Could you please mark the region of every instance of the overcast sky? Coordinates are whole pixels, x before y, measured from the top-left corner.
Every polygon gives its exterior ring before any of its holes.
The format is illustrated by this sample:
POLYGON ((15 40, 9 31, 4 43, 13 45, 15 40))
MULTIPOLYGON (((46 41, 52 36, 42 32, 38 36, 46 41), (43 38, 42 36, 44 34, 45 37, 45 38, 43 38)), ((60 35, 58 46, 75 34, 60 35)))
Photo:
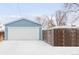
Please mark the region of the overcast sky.
POLYGON ((11 4, 13 3, 6 4, 4 3, 5 4, 0 4, 0 21, 3 23, 5 23, 10 21, 17 20, 18 16, 19 17, 31 18, 32 20, 32 17, 44 15, 48 15, 48 16, 52 14, 54 15, 55 11, 61 9, 63 6, 63 4, 59 3, 45 3, 47 4, 43 3, 34 3, 36 4, 32 3, 33 4, 29 3, 25 3, 27 4, 21 3, 18 4, 18 3, 11 4))

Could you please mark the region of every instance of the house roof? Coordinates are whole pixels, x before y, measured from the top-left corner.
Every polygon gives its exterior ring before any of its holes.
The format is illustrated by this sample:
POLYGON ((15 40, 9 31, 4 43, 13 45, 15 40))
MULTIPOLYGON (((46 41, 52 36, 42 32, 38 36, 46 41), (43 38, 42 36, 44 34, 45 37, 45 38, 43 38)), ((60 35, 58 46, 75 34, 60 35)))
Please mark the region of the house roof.
POLYGON ((5 24, 5 26, 29 26, 27 27, 31 26, 35 26, 33 27, 37 26, 41 26, 41 24, 39 24, 30 20, 24 19, 20 19, 16 21, 15 21, 5 24))

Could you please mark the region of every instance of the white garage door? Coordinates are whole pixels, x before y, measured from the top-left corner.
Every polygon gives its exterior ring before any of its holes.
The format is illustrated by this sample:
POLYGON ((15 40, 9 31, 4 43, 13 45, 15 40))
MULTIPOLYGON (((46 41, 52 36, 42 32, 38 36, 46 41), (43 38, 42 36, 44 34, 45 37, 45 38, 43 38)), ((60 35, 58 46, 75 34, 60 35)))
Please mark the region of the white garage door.
POLYGON ((35 27, 9 27, 8 30, 8 39, 11 40, 38 40, 39 38, 39 28, 35 27))

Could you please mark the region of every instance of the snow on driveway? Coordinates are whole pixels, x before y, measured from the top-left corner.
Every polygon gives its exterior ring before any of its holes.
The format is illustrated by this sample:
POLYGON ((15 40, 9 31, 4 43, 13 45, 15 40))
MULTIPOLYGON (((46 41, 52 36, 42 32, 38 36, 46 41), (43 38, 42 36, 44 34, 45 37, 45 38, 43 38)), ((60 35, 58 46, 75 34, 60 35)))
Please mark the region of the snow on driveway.
POLYGON ((79 47, 55 47, 51 46, 48 44, 44 42, 39 40, 40 41, 13 41, 9 40, 11 41, 8 40, 6 41, 4 41, 0 42, 0 55, 47 55, 60 54, 79 54, 79 47))

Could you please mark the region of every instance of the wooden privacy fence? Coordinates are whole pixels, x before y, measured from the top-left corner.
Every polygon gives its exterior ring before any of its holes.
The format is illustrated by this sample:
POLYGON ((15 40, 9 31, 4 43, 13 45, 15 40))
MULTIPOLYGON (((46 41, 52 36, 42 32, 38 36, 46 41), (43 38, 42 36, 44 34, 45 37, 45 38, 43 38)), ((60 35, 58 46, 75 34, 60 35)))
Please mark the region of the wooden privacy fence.
POLYGON ((55 28, 57 29, 47 30, 43 30, 43 40, 48 43, 55 46, 79 46, 79 29, 77 28, 55 28))
POLYGON ((43 30, 43 40, 47 43, 53 45, 53 41, 54 43, 53 38, 53 30, 43 30))

